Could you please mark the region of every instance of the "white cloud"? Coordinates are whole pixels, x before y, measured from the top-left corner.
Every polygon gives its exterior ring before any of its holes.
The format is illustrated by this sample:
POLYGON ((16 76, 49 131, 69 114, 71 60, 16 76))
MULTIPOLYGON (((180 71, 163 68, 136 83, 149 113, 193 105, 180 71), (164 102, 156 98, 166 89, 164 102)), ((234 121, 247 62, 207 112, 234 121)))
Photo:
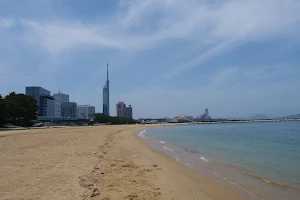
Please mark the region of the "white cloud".
POLYGON ((207 61, 225 52, 230 50, 235 46, 237 45, 237 42, 233 41, 226 41, 219 43, 207 50, 198 56, 194 57, 194 58, 184 62, 180 65, 173 69, 167 74, 163 75, 168 78, 178 75, 187 70, 194 67, 199 66, 200 66, 207 61))
MULTIPOLYGON (((171 42, 178 39, 194 41, 194 44, 200 46, 204 44, 208 47, 206 50, 188 61, 184 61, 180 64, 172 68, 166 76, 169 77, 175 76, 189 69, 199 66, 205 62, 238 46, 250 40, 265 40, 270 38, 288 35, 290 39, 299 38, 300 16, 298 12, 300 9, 300 2, 296 0, 240 0, 218 1, 190 0, 189 2, 177 0, 159 0, 145 1, 135 0, 125 1, 121 0, 118 9, 108 20, 104 21, 91 22, 88 24, 77 21, 67 20, 43 21, 23 19, 19 21, 25 29, 23 33, 26 40, 35 45, 38 45, 48 52, 55 55, 67 52, 73 49, 83 49, 89 47, 93 47, 105 49, 112 49, 130 52, 139 52, 156 46, 164 42, 171 42)), ((1 20, 2 26, 13 26, 14 22, 1 20)))
POLYGON ((66 22, 52 22, 47 24, 43 24, 38 22, 26 20, 21 20, 22 24, 27 28, 27 32, 25 34, 26 39, 30 42, 37 43, 51 53, 55 54, 63 52, 69 50, 70 48, 83 46, 87 45, 92 46, 97 46, 105 48, 111 48, 122 49, 122 44, 118 43, 103 36, 100 28, 91 26, 92 27, 86 26, 80 23, 66 22))
POLYGON ((152 47, 165 41, 170 41, 178 39, 194 40, 195 44, 202 45, 204 41, 211 43, 207 50, 202 53, 191 60, 173 68, 166 76, 169 77, 175 76, 187 70, 200 65, 205 62, 250 40, 263 40, 277 36, 281 36, 287 34, 293 34, 293 37, 298 37, 300 21, 300 15, 297 14, 300 9, 300 2, 296 0, 288 0, 284 1, 274 0, 243 0, 215 1, 192 0, 188 3, 184 1, 174 0, 160 0, 146 1, 133 0, 129 1, 120 1, 119 9, 111 18, 111 20, 86 24, 77 21, 56 21, 42 22, 26 20, 20 21, 26 28, 25 35, 28 41, 39 45, 47 51, 53 54, 58 54, 72 49, 90 46, 94 47, 121 50, 129 52, 141 51, 152 47))
POLYGON ((4 28, 10 28, 14 26, 15 24, 15 20, 11 18, 3 18, 1 19, 0 17, 0 29, 1 27, 4 28))
MULTIPOLYGON (((171 70, 166 76, 167 77, 175 76, 191 68, 201 66, 203 63, 237 47, 247 42, 255 40, 259 41, 271 39, 275 37, 284 36, 289 39, 299 41, 300 15, 297 14, 300 9, 300 2, 291 0, 285 1, 267 0, 259 1, 251 0, 239 1, 231 0, 209 6, 205 6, 205 10, 198 9, 200 13, 206 13, 206 15, 195 13, 195 18, 198 19, 200 24, 208 24, 205 30, 199 32, 199 35, 203 36, 205 40, 211 41, 214 45, 209 48, 198 56, 194 57, 192 60, 184 61, 179 65, 171 70)), ((203 5, 198 8, 203 8, 203 5)))

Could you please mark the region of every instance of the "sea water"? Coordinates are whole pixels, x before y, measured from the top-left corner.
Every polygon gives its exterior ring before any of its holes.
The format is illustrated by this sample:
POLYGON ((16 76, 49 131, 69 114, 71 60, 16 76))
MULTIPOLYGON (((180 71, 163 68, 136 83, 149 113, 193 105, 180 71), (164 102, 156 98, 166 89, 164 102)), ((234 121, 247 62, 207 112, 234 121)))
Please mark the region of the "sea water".
POLYGON ((180 162, 200 173, 216 180, 229 187, 236 190, 249 199, 300 199, 300 121, 293 122, 275 122, 253 123, 213 124, 182 125, 184 126, 166 126, 147 130, 139 133, 139 135, 144 137, 153 147, 164 152, 180 162))

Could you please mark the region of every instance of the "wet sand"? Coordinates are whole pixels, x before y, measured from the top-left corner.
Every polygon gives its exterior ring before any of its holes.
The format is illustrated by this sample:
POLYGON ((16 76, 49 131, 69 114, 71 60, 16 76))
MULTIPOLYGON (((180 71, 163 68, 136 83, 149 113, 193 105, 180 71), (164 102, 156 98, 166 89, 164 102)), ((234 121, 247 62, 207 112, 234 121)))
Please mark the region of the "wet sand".
POLYGON ((230 200, 245 199, 234 191, 207 178, 195 172, 168 156, 147 146, 143 140, 136 136, 138 130, 144 129, 149 126, 129 125, 131 126, 112 126, 65 128, 55 128, 24 131, 10 131, 0 132, 0 199, 108 199, 182 199, 186 200, 193 199, 226 199, 230 200))

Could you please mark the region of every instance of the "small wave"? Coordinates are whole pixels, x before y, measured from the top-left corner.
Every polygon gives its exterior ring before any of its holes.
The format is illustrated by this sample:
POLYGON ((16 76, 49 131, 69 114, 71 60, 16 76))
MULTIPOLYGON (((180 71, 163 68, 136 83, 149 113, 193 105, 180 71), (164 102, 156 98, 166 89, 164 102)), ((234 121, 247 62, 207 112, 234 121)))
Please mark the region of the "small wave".
POLYGON ((241 172, 246 175, 256 179, 267 183, 281 188, 286 190, 288 189, 292 189, 300 191, 299 188, 298 188, 288 185, 285 184, 277 181, 272 180, 268 180, 260 176, 244 170, 241 171, 241 172))
POLYGON ((240 186, 234 182, 233 182, 222 176, 216 172, 214 172, 215 175, 221 178, 225 181, 229 183, 242 190, 248 194, 252 196, 256 199, 260 199, 263 200, 263 199, 258 197, 244 188, 240 186))
POLYGON ((187 163, 183 164, 188 167, 193 167, 194 165, 187 163))
POLYGON ((169 151, 174 152, 174 150, 165 146, 163 146, 163 148, 169 151))
POLYGON ((199 159, 204 161, 205 162, 210 163, 211 161, 206 158, 201 156, 199 159))
POLYGON ((147 136, 143 135, 146 133, 146 130, 142 130, 144 131, 140 131, 138 135, 140 137, 145 138, 147 136))
POLYGON ((174 158, 175 158, 177 162, 181 162, 180 161, 178 156, 174 156, 174 158))
POLYGON ((163 141, 159 141, 160 143, 165 144, 165 142, 163 141))

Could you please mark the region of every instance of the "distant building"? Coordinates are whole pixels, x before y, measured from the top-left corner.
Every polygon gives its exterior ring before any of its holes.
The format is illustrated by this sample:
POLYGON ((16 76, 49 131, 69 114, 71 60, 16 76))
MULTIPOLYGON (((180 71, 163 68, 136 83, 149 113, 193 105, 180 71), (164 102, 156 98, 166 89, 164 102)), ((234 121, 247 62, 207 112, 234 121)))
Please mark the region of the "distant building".
POLYGON ((61 104, 67 102, 69 102, 69 95, 61 93, 60 94, 60 90, 59 93, 53 95, 54 99, 55 99, 54 102, 54 115, 55 117, 59 117, 63 116, 61 114, 61 104))
POLYGON ((37 105, 39 108, 37 112, 38 115, 42 117, 53 117, 54 115, 54 99, 52 95, 51 97, 50 91, 38 86, 34 86, 30 87, 26 87, 25 92, 25 93, 27 96, 31 96, 36 99, 37 103, 37 105))
POLYGON ((188 116, 182 115, 184 116, 177 116, 173 119, 175 120, 172 120, 172 122, 190 122, 194 119, 193 116, 188 116))
POLYGON ((132 120, 133 116, 132 111, 132 107, 130 104, 127 108, 126 105, 124 102, 118 102, 116 105, 117 118, 118 117, 122 117, 131 118, 132 120))
POLYGON ((95 112, 95 108, 94 106, 86 105, 78 105, 77 108, 77 117, 81 119, 93 119, 94 117, 95 112))
POLYGON ((144 120, 144 119, 140 122, 143 124, 153 124, 157 123, 157 120, 144 120))
POLYGON ((110 115, 109 108, 109 84, 108 69, 108 63, 107 66, 107 78, 105 86, 103 88, 103 114, 108 115, 110 115))
POLYGON ((118 102, 116 105, 117 118, 118 117, 126 117, 126 104, 123 102, 118 102))
POLYGON ((65 102, 61 104, 61 115, 62 117, 77 118, 77 103, 73 102, 65 102))
POLYGON ((192 116, 185 116, 185 118, 189 120, 193 120, 195 118, 192 116))
POLYGON ((209 115, 208 109, 206 107, 205 112, 205 113, 201 115, 200 120, 210 120, 211 118, 209 115))
POLYGON ((127 107, 125 107, 125 117, 132 119, 133 117, 132 110, 132 106, 130 105, 127 107))
POLYGON ((208 118, 209 116, 208 107, 207 109, 206 107, 205 112, 205 114, 208 118))

